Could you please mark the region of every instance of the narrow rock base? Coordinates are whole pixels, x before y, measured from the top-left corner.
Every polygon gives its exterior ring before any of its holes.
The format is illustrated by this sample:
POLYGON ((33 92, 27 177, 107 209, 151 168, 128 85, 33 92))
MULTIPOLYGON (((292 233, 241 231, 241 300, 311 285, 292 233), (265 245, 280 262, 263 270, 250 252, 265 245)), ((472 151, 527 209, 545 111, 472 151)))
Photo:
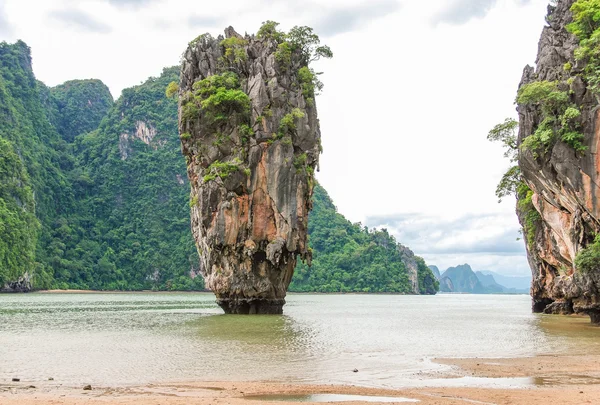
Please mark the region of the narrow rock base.
POLYGON ((285 303, 285 299, 265 299, 227 298, 225 299, 217 299, 217 304, 223 309, 226 314, 282 314, 285 303))
POLYGON ((592 324, 600 325, 600 312, 590 312, 589 314, 592 324))

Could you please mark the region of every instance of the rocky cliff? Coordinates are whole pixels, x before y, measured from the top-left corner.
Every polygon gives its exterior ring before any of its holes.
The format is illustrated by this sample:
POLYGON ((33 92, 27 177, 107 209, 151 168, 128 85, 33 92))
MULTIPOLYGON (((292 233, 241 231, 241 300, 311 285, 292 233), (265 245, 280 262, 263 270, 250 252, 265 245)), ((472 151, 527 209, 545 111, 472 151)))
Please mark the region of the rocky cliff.
MULTIPOLYGON (((559 0, 555 6, 548 6, 547 26, 542 31, 535 69, 529 66, 525 68, 517 99, 519 116, 519 164, 524 184, 518 188, 517 211, 526 236, 528 257, 533 275, 531 291, 534 311, 550 313, 589 313, 593 322, 600 323, 600 261, 589 260, 585 268, 577 266, 579 256, 588 249, 592 249, 595 237, 600 231, 600 116, 598 91, 594 89, 594 80, 591 67, 595 55, 581 51, 587 33, 582 31, 575 35, 576 28, 569 24, 575 19, 571 9, 575 0, 559 0)), ((584 21, 585 30, 597 28, 598 22, 584 21)))
POLYGON ((320 133, 314 97, 316 78, 308 66, 311 57, 302 47, 285 40, 285 36, 275 29, 263 30, 262 35, 242 37, 230 27, 225 30, 225 37, 214 38, 206 34, 191 42, 183 56, 179 93, 179 130, 191 185, 191 205, 192 229, 202 261, 201 269, 208 287, 216 294, 218 303, 226 313, 281 313, 287 288, 291 280, 298 255, 304 260, 311 261, 311 254, 307 244, 307 226, 313 188, 313 175, 320 153, 320 133))

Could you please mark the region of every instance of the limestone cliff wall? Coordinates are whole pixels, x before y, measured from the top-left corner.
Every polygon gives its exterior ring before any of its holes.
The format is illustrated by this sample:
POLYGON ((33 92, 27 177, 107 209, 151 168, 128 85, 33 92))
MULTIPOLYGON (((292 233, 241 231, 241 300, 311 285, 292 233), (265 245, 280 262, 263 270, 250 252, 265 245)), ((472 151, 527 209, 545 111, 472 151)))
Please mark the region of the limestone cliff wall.
MULTIPOLYGON (((579 43, 578 39, 567 31, 566 25, 572 21, 571 7, 575 0, 559 0, 556 6, 548 6, 548 24, 542 31, 535 69, 529 66, 525 68, 520 86, 537 81, 557 81, 559 88, 569 94, 569 101, 582 112, 577 124, 584 136, 582 143, 587 149, 582 153, 559 139, 544 151, 534 151, 521 148, 519 154, 519 164, 524 180, 532 191, 531 202, 538 215, 532 218, 522 204, 518 204, 518 213, 525 235, 530 234, 527 246, 528 257, 533 276, 531 291, 534 311, 550 313, 588 313, 596 323, 600 320, 600 277, 597 272, 583 274, 575 269, 574 260, 579 251, 589 245, 600 230, 600 140, 599 99, 588 88, 583 71, 583 62, 575 60, 574 53, 579 43)), ((544 118, 541 107, 537 104, 519 105, 519 130, 518 143, 521 147, 525 139, 534 133, 544 118)))
POLYGON ((227 313, 280 313, 298 256, 308 261, 311 257, 307 243, 307 226, 313 188, 313 175, 320 153, 320 132, 314 96, 304 85, 298 71, 308 63, 295 51, 287 58, 276 57, 279 42, 272 38, 242 37, 229 26, 224 37, 201 36, 190 44, 183 56, 180 83, 180 133, 191 185, 191 206, 192 228, 201 258, 206 285, 215 293, 219 304, 227 313), (249 111, 239 105, 219 105, 219 117, 208 115, 201 81, 226 73, 229 77, 232 90, 239 89, 249 97, 249 111))

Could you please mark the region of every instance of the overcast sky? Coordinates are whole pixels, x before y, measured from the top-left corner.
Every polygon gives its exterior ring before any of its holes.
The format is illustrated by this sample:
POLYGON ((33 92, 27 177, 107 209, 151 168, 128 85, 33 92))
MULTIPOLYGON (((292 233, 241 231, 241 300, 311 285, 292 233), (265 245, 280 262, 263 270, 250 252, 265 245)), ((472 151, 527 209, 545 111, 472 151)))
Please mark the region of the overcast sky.
POLYGON ((188 42, 204 31, 218 35, 230 24, 240 33, 254 33, 266 19, 279 21, 284 30, 296 25, 311 25, 334 52, 334 59, 319 62, 316 69, 323 72, 324 92, 317 100, 324 147, 318 179, 329 192, 340 212, 352 221, 375 227, 386 227, 401 242, 442 270, 466 262, 476 270, 492 270, 507 274, 529 274, 522 240, 517 242, 519 226, 514 211, 514 198, 498 204, 494 193, 497 182, 508 166, 500 147, 485 140, 488 130, 508 116, 516 117, 514 98, 524 65, 534 63, 548 0, 253 0, 202 1, 191 0, 0 0, 0 40, 13 41, 20 38, 32 47, 35 74, 50 87, 71 79, 97 78, 106 82, 116 99, 122 90, 161 73, 163 67, 176 65, 188 42))

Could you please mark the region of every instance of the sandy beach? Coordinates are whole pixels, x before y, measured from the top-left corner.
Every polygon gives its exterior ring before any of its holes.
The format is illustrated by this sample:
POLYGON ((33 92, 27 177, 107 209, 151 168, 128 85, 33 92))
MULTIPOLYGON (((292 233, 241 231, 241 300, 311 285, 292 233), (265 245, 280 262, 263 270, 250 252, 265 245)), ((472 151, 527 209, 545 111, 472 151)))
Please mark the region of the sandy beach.
MULTIPOLYGON (((288 384, 268 382, 211 382, 155 384, 126 387, 95 387, 90 391, 84 391, 82 387, 64 387, 57 381, 49 381, 37 387, 26 381, 0 385, 0 403, 9 405, 70 404, 156 405, 211 404, 251 405, 267 401, 248 399, 254 395, 265 395, 292 394, 296 395, 325 393, 332 394, 387 396, 416 400, 425 405, 482 404, 503 404, 526 405, 555 403, 565 405, 600 404, 600 356, 548 356, 529 358, 503 359, 436 359, 437 362, 453 366, 452 371, 444 377, 450 379, 469 377, 500 378, 530 378, 531 384, 528 388, 428 387, 395 390, 345 386, 288 384)), ((352 403, 365 404, 374 402, 357 401, 352 403)))

